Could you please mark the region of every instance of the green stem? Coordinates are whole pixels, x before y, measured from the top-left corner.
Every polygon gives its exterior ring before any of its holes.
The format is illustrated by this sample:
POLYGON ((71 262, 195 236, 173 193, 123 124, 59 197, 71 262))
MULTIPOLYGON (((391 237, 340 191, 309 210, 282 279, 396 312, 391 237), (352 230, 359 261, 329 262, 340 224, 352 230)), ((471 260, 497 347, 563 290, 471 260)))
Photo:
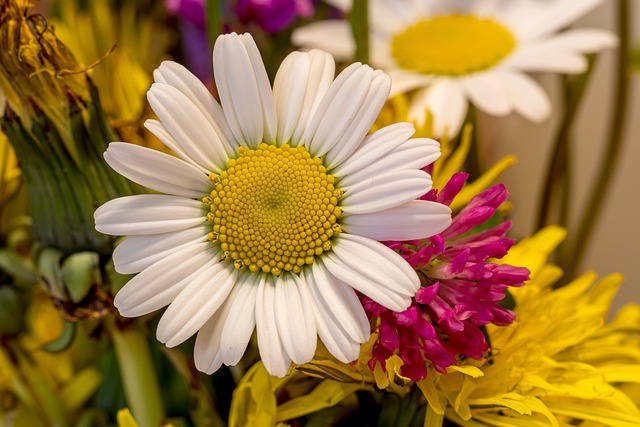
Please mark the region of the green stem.
POLYGON ((146 337, 143 333, 134 327, 130 327, 120 330, 114 321, 110 321, 109 326, 110 334, 114 345, 116 356, 121 373, 126 398, 133 415, 140 427, 159 427, 165 418, 164 407, 160 393, 160 388, 152 360, 146 337))
POLYGON ((213 47, 218 36, 221 32, 222 24, 222 6, 220 0, 205 0, 206 12, 206 26, 210 44, 211 47, 213 47))
MULTIPOLYGON (((466 163, 465 167, 466 171, 470 176, 472 181, 477 179, 482 175, 483 171, 481 155, 479 148, 479 142, 478 109, 473 104, 469 104, 468 110, 465 123, 469 124, 470 123, 472 127, 471 143, 469 147, 469 152, 466 159, 466 163)), ((457 146, 460 145, 463 132, 457 138, 457 146)))
POLYGON ((569 279, 575 275, 585 254, 596 223, 601 214, 603 203, 608 192, 620 155, 623 142, 623 131, 626 123, 631 75, 630 52, 630 13, 628 0, 618 0, 617 10, 619 34, 619 46, 616 73, 616 90, 613 114, 606 149, 606 153, 595 182, 594 189, 591 193, 586 209, 582 210, 583 214, 579 223, 578 230, 564 254, 562 266, 565 270, 565 276, 569 279))
POLYGON ((560 128, 557 134, 548 163, 546 176, 541 195, 536 226, 537 231, 552 222, 550 218, 554 195, 558 195, 560 200, 567 196, 567 183, 561 182, 566 179, 569 160, 567 156, 569 149, 570 136, 574 125, 577 112, 594 68, 595 56, 589 56, 589 64, 586 72, 578 77, 566 87, 566 104, 560 128), (558 194, 558 190, 565 194, 558 194), (558 186, 559 182, 563 185, 558 186))
POLYGON ((368 0, 354 0, 352 9, 350 13, 349 19, 356 47, 355 58, 358 61, 364 63, 368 63, 369 59, 369 39, 368 16, 368 0))

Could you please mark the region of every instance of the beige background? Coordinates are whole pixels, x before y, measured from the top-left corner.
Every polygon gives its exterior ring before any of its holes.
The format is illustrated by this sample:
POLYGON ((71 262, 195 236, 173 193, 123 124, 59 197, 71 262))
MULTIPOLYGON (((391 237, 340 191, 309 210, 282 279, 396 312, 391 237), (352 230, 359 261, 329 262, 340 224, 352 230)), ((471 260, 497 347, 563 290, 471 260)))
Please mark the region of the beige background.
MULTIPOLYGON (((601 275, 620 271, 627 277, 614 303, 615 308, 629 301, 640 303, 640 227, 638 211, 640 207, 640 95, 639 74, 635 74, 632 80, 627 122, 624 131, 624 145, 617 171, 607 195, 604 208, 587 251, 581 272, 591 268, 601 275)), ((520 162, 503 175, 502 181, 509 187, 514 208, 512 215, 514 221, 513 236, 517 238, 530 234, 534 229, 534 223, 548 156, 562 106, 559 100, 559 78, 551 75, 535 76, 550 93, 556 114, 545 123, 537 125, 515 115, 500 119, 482 116, 479 127, 484 164, 491 164, 510 152, 518 157, 520 162)), ((617 51, 611 50, 600 55, 576 123, 572 141, 574 194, 572 217, 575 225, 579 208, 583 209, 601 160, 610 118, 614 86, 613 76, 617 51)), ((575 27, 595 27, 616 30, 615 1, 608 1, 576 23, 575 27)), ((632 14, 632 46, 640 45, 640 3, 631 0, 632 14)))

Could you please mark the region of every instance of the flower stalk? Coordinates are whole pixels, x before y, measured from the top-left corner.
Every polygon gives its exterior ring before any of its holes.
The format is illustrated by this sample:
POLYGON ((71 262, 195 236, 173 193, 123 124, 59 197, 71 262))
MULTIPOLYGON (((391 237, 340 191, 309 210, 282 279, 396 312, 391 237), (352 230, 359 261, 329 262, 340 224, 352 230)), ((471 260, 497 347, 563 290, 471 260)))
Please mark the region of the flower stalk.
POLYGON ((602 163, 586 207, 583 211, 576 233, 571 238, 566 251, 562 252, 561 264, 566 273, 566 277, 571 278, 575 276, 579 269, 598 219, 601 214, 603 203, 608 193, 620 155, 623 144, 623 133, 625 126, 629 101, 629 89, 632 71, 630 53, 630 13, 628 0, 619 0, 617 7, 619 38, 619 46, 616 70, 616 87, 613 114, 606 149, 605 157, 602 163))
POLYGON ((125 329, 120 329, 113 320, 109 325, 109 329, 122 377, 127 402, 141 427, 159 427, 164 419, 164 407, 160 393, 160 388, 145 335, 133 326, 125 329))
POLYGON ((552 214, 553 200, 560 201, 559 216, 567 219, 567 208, 570 195, 570 140, 577 113, 590 79, 594 66, 595 56, 591 54, 588 58, 589 64, 586 72, 565 85, 565 109, 560 128, 557 132, 547 168, 546 176, 540 198, 536 230, 540 230, 554 221, 550 218, 552 214))
POLYGON ((368 20, 368 0, 354 0, 352 9, 350 15, 350 23, 356 47, 355 57, 357 61, 364 63, 369 63, 369 42, 368 37, 369 33, 368 20))

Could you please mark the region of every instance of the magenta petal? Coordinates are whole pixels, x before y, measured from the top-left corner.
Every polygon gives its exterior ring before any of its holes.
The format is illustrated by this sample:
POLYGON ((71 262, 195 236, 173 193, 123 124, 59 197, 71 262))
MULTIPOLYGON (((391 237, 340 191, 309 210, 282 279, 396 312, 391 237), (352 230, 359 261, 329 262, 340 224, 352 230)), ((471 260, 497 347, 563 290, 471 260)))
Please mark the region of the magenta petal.
POLYGON ((396 318, 398 325, 407 326, 411 325, 417 319, 418 315, 418 308, 415 306, 411 306, 406 310, 402 312, 395 312, 394 315, 396 318))
POLYGON ((366 312, 371 316, 375 317, 379 316, 387 310, 387 308, 377 303, 368 297, 364 296, 362 302, 366 312))
POLYGON ((415 296, 416 301, 422 304, 429 304, 438 294, 440 285, 438 281, 436 283, 430 286, 423 287, 418 290, 415 296))
POLYGON ((379 340, 382 345, 386 348, 391 351, 396 350, 399 346, 399 340, 395 326, 395 322, 393 316, 389 314, 391 312, 387 312, 382 315, 381 322, 379 329, 379 340))
POLYGON ((483 206, 489 207, 496 209, 506 200, 508 196, 508 192, 506 188, 503 184, 498 184, 483 191, 472 198, 468 204, 466 208, 472 209, 476 207, 483 206))
POLYGON ((448 206, 449 206, 462 189, 466 182, 470 174, 459 172, 454 174, 444 187, 439 193, 437 201, 448 206))
POLYGON ((443 374, 447 374, 446 367, 456 364, 456 359, 443 345, 439 339, 436 338, 431 340, 425 340, 423 343, 423 348, 426 358, 430 360, 437 371, 443 374))
POLYGON ((469 209, 465 208, 458 215, 454 217, 450 226, 442 234, 446 241, 461 235, 475 227, 486 222, 486 221, 492 217, 495 212, 494 208, 485 206, 482 206, 469 209))

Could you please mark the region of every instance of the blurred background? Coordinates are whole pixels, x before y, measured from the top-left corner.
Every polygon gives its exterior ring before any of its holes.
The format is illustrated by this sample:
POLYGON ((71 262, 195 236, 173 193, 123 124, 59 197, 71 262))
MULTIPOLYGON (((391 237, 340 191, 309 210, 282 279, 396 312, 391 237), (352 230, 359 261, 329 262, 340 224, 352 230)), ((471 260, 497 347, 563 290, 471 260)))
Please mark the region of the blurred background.
MULTIPOLYGON (((615 272, 623 273, 627 279, 617 296, 614 305, 616 309, 629 301, 640 302, 640 265, 639 258, 640 226, 638 210, 640 206, 640 95, 639 75, 634 73, 630 87, 628 115, 623 133, 625 139, 617 169, 603 209, 579 271, 594 270, 601 276, 615 272)), ((516 239, 529 235, 534 231, 538 204, 554 135, 561 119, 560 114, 555 114, 544 124, 534 124, 515 114, 502 119, 481 115, 479 130, 482 163, 486 165, 492 164, 507 154, 515 154, 520 162, 506 171, 501 179, 510 190, 510 198, 514 206, 512 213, 514 224, 512 234, 516 239)), ((617 51, 612 49, 599 54, 582 104, 579 111, 571 140, 574 190, 570 216, 573 222, 577 221, 579 210, 585 208, 588 193, 593 187, 598 164, 602 157, 607 138, 615 88, 614 73, 617 51)), ((606 2, 576 23, 575 27, 605 28, 617 31, 614 13, 615 2, 606 2)), ((562 109, 561 80, 560 76, 536 75, 537 79, 552 97, 555 111, 562 109)), ((640 3, 631 1, 632 21, 632 43, 635 48, 640 41, 640 3)))

